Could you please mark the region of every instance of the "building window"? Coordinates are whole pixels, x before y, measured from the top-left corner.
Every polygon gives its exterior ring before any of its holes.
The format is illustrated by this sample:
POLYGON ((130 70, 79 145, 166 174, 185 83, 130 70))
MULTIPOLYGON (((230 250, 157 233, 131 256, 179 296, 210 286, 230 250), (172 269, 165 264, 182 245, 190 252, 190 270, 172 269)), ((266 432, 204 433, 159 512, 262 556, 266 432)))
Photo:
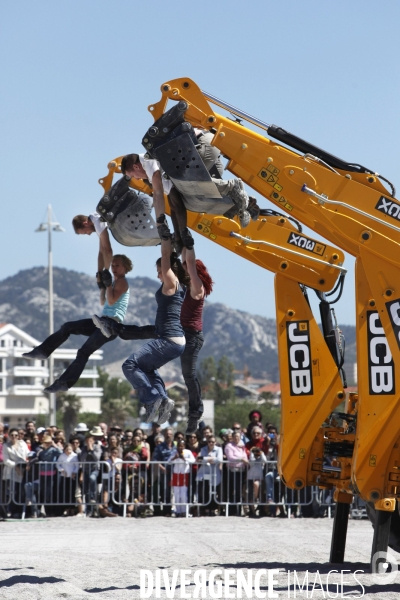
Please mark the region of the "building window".
POLYGON ((4 359, 0 358, 0 372, 3 372, 4 365, 3 360, 4 359))
POLYGON ((18 343, 18 340, 13 340, 13 346, 16 347, 18 343))
POLYGON ((27 377, 23 377, 18 376, 14 377, 14 385, 32 385, 32 381, 31 378, 27 377))
POLYGON ((0 378, 0 392, 4 391, 3 390, 3 380, 4 379, 0 378))
POLYGON ((31 365, 31 361, 30 360, 26 358, 19 357, 15 359, 15 366, 29 366, 31 365))
POLYGON ((5 340, 1 340, 0 342, 0 346, 3 347, 5 347, 5 340))

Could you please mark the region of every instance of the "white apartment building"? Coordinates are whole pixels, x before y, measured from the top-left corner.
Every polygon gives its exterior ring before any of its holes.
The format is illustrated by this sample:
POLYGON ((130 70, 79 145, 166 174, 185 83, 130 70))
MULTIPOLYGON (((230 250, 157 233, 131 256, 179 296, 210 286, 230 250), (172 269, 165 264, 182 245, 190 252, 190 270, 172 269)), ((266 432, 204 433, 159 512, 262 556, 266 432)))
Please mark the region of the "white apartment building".
MULTIPOLYGON (((39 415, 45 415, 45 421, 48 425, 49 403, 49 396, 43 393, 43 388, 48 385, 49 372, 47 360, 29 359, 21 355, 37 346, 40 342, 12 324, 0 324, 0 420, 16 427, 25 426, 25 420, 38 420, 39 415)), ((92 354, 86 368, 80 377, 91 381, 90 387, 74 387, 68 392, 79 397, 81 401, 81 412, 87 412, 100 413, 103 389, 97 386, 98 373, 95 364, 104 357, 101 349, 92 354)), ((59 348, 53 353, 54 359, 54 373, 57 378, 76 356, 77 349, 67 349, 59 348)))

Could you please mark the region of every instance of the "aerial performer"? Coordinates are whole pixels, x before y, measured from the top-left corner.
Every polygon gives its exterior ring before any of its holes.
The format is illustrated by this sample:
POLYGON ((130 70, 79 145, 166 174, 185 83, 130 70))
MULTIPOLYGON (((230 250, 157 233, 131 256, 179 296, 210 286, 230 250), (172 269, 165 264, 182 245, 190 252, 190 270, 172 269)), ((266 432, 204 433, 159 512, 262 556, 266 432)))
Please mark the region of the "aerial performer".
POLYGON ((122 366, 123 373, 138 394, 139 400, 146 410, 146 423, 156 422, 162 424, 168 421, 174 402, 167 396, 164 383, 158 372, 159 368, 172 360, 181 356, 185 349, 186 341, 180 318, 184 292, 180 285, 188 286, 189 282, 189 276, 184 269, 181 262, 172 248, 171 240, 172 236, 165 217, 165 208, 163 188, 159 187, 158 193, 154 192, 153 199, 158 227, 158 233, 161 240, 161 257, 156 261, 157 275, 162 284, 155 294, 157 305, 155 325, 156 339, 150 341, 128 357, 122 366))
MULTIPOLYGON (((203 414, 204 410, 201 394, 201 387, 196 374, 197 361, 199 353, 204 343, 203 328, 203 314, 204 300, 212 291, 214 283, 206 267, 202 261, 196 258, 193 246, 189 249, 184 246, 182 254, 182 264, 190 279, 187 284, 186 291, 181 310, 180 319, 186 340, 186 346, 180 357, 183 378, 188 390, 189 402, 188 419, 186 435, 197 431, 198 424, 203 414)), ((142 327, 120 323, 106 316, 93 315, 93 321, 101 330, 104 335, 108 337, 117 335, 124 340, 131 340, 138 339, 138 334, 152 338, 157 338, 156 327, 150 325, 142 327)))
MULTIPOLYGON (((72 335, 83 335, 89 338, 78 351, 76 358, 68 367, 63 374, 43 391, 50 393, 54 393, 67 390, 75 385, 83 371, 91 354, 116 337, 106 337, 94 324, 91 318, 64 323, 58 331, 52 334, 41 344, 29 352, 23 354, 26 358, 37 359, 46 359, 72 335)), ((111 268, 114 279, 107 277, 101 281, 100 292, 100 302, 103 307, 103 314, 121 323, 125 316, 129 300, 129 286, 125 275, 133 269, 132 261, 127 256, 117 254, 112 257, 111 268)))

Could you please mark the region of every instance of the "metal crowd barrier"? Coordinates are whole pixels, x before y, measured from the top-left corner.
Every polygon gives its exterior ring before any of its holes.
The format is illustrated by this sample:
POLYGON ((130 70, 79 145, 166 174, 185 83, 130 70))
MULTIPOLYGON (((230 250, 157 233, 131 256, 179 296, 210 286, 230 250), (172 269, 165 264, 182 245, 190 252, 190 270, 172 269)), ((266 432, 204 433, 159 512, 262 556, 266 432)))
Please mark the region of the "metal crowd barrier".
MULTIPOLYGON (((308 487, 301 490, 292 490, 286 487, 279 478, 275 461, 260 464, 255 468, 241 462, 235 463, 223 461, 213 465, 204 461, 195 463, 146 461, 132 459, 111 463, 107 461, 94 462, 54 463, 36 462, 30 465, 25 464, 6 470, 4 465, 0 465, 0 511, 24 516, 59 516, 77 511, 83 515, 94 515, 105 507, 120 516, 125 516, 129 513, 139 516, 144 515, 151 509, 154 515, 171 515, 175 510, 175 515, 187 516, 191 514, 220 513, 226 516, 246 514, 254 515, 256 510, 274 516, 279 512, 284 516, 290 517, 293 513, 305 516, 332 516, 332 490, 322 490, 316 487, 308 487)), ((353 519, 366 517, 362 502, 356 497, 351 512, 353 519)))

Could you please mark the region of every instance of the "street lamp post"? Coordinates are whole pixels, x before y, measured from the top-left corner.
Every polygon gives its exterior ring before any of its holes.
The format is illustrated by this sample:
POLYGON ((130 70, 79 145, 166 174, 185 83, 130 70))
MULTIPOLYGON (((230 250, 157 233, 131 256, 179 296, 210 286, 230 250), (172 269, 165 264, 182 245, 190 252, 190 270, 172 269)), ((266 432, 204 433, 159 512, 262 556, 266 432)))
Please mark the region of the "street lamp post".
MULTIPOLYGON (((53 299, 53 275, 52 252, 52 231, 61 232, 65 232, 58 222, 52 220, 53 214, 51 205, 49 203, 47 210, 47 221, 41 223, 35 231, 38 232, 48 231, 48 282, 49 304, 49 336, 54 332, 54 322, 53 299)), ((54 393, 49 394, 49 425, 56 425, 56 397, 54 393)), ((52 353, 49 358, 49 380, 52 384, 54 376, 54 359, 52 353)))

